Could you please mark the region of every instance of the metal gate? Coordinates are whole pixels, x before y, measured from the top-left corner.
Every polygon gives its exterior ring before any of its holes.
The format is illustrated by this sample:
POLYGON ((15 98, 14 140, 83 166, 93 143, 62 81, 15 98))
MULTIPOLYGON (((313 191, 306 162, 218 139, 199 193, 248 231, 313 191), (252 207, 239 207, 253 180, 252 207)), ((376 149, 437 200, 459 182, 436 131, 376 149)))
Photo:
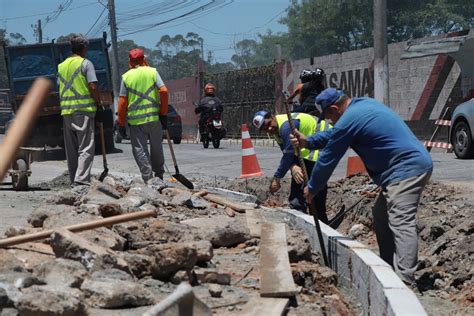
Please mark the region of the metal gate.
POLYGON ((223 121, 226 128, 228 137, 241 137, 240 126, 244 123, 248 124, 251 133, 256 135, 256 131, 251 124, 252 117, 256 111, 263 109, 273 111, 276 97, 275 93, 276 89, 276 68, 274 64, 270 65, 223 73, 211 74, 205 74, 204 81, 213 83, 216 87, 218 97, 222 100, 224 108, 223 121))

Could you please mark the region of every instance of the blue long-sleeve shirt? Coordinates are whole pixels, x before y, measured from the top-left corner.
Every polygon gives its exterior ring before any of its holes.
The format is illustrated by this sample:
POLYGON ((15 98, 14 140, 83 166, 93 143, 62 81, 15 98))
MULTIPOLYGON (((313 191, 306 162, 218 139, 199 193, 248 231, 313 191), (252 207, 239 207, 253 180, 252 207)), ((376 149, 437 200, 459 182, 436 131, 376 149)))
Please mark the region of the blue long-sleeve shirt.
MULTIPOLYGON (((278 135, 282 142, 280 145, 280 149, 282 150, 283 154, 282 158, 281 158, 279 166, 273 176, 280 179, 283 178, 290 168, 295 161, 295 156, 294 149, 291 143, 290 138, 291 130, 290 126, 289 121, 285 121, 279 129, 279 135, 278 135)), ((294 119, 293 121, 296 129, 298 129, 300 123, 298 119, 294 119)))
POLYGON ((308 138, 309 148, 323 148, 320 152, 318 160, 312 172, 308 187, 310 192, 315 194, 321 190, 329 179, 335 168, 350 145, 363 161, 369 174, 375 183, 384 187, 421 174, 432 171, 433 167, 431 157, 427 151, 399 116, 386 106, 371 98, 354 98, 346 110, 332 129, 327 132, 308 138))

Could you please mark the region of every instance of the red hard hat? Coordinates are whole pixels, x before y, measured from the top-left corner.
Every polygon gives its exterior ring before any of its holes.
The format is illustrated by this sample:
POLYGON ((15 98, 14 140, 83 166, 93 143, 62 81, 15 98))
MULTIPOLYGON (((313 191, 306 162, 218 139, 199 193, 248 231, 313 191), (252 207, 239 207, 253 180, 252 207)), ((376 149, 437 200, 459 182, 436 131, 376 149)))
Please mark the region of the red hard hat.
POLYGON ((131 50, 130 49, 129 55, 129 59, 132 60, 136 61, 143 60, 144 58, 144 51, 142 49, 136 48, 131 50))

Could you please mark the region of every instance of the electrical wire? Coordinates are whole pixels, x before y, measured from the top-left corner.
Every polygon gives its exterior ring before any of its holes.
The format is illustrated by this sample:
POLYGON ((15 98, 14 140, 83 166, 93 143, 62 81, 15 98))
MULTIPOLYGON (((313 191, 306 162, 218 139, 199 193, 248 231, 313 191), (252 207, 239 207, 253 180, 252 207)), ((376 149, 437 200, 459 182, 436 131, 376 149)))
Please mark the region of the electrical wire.
MULTIPOLYGON (((46 16, 52 14, 57 11, 48 11, 50 12, 46 12, 29 15, 12 17, 6 17, 4 18, 0 17, 0 20, 5 21, 22 19, 27 18, 35 17, 46 16)), ((74 10, 88 6, 96 5, 98 3, 95 1, 89 3, 80 5, 78 6, 72 7, 66 10, 62 10, 65 11, 70 11, 74 10)))
POLYGON ((102 16, 106 10, 108 8, 104 8, 94 23, 90 28, 85 34, 86 37, 91 31, 97 23, 102 16))

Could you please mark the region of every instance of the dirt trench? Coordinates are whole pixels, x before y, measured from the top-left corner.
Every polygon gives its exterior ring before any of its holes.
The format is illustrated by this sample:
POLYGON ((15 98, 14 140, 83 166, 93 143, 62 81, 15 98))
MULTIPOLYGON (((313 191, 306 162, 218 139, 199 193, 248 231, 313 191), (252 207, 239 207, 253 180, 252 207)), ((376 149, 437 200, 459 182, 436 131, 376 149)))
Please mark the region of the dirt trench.
MULTIPOLYGON (((428 313, 434 315, 463 315, 474 314, 474 287, 473 272, 474 246, 473 185, 456 185, 430 181, 423 193, 417 215, 417 228, 419 235, 419 263, 416 275, 418 290, 416 294, 428 313)), ((344 216, 337 230, 343 234, 351 237, 369 246, 378 255, 378 246, 373 226, 372 209, 378 194, 373 190, 377 188, 366 175, 358 175, 337 181, 328 183, 327 213, 330 220, 344 206, 348 208, 364 197, 360 203, 344 216)), ((240 179, 219 183, 225 188, 256 195, 264 206, 286 206, 289 192, 289 180, 282 181, 282 187, 278 194, 270 197, 267 192, 271 178, 259 178, 250 182, 240 179)))

